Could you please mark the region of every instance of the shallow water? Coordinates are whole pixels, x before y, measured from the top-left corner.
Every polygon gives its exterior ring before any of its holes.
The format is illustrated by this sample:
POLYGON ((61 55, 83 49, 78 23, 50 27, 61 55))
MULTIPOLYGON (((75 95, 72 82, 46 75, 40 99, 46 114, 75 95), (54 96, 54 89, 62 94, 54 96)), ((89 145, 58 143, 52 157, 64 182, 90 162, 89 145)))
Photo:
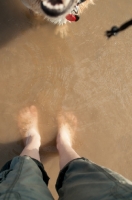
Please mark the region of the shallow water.
POLYGON ((95 6, 90 6, 88 10, 83 14, 78 22, 69 24, 69 35, 63 39, 58 35, 55 35, 55 26, 47 22, 34 18, 18 0, 1 1, 0 12, 0 95, 0 144, 1 166, 7 161, 21 152, 22 148, 21 138, 18 132, 16 120, 17 113, 22 107, 35 104, 39 111, 39 124, 42 140, 41 157, 46 169, 51 177, 49 186, 56 199, 57 197, 54 188, 54 184, 59 171, 58 158, 55 147, 55 139, 57 131, 56 119, 57 113, 61 110, 71 111, 78 117, 78 127, 75 140, 75 148, 80 155, 86 157, 99 164, 110 168, 120 173, 132 181, 132 173, 131 169, 132 163, 132 150, 131 146, 132 142, 132 70, 131 63, 132 41, 132 33, 130 27, 115 37, 107 39, 104 33, 114 25, 120 26, 131 18, 131 13, 132 7, 131 0, 127 0, 127 5, 125 0, 104 0, 96 1, 95 6))

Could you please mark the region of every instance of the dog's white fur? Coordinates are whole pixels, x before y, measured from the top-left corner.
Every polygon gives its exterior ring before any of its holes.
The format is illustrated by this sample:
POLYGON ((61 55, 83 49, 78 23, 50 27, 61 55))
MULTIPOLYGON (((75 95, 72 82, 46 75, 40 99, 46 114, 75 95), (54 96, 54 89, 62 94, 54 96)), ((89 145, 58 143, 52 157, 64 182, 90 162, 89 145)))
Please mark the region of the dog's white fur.
MULTIPOLYGON (((49 21, 55 24, 61 25, 66 24, 68 20, 66 18, 67 14, 70 14, 72 11, 74 7, 77 3, 77 0, 74 0, 74 2, 72 6, 63 14, 56 17, 51 17, 45 14, 41 8, 41 5, 40 5, 42 1, 45 1, 43 0, 21 0, 24 5, 29 9, 31 10, 38 15, 42 16, 48 20, 49 21)), ((86 0, 86 1, 79 5, 79 14, 82 13, 82 12, 90 3, 93 4, 93 0, 86 0)))

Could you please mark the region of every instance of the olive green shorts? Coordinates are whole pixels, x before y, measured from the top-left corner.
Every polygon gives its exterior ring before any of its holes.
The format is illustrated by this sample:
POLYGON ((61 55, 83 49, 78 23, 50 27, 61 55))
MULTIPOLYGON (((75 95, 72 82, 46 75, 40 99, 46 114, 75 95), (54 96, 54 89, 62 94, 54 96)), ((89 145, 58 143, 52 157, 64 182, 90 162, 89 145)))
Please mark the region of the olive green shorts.
MULTIPOLYGON (((60 200, 132 200, 132 182, 126 179, 122 176, 110 170, 97 165, 90 161, 84 158, 81 158, 70 161, 60 172, 56 184, 56 189, 58 193, 60 200)), ((0 174, 0 200, 3 199, 7 200, 10 199, 16 200, 17 199, 27 200, 31 199, 36 200, 36 199, 41 200, 54 200, 48 188, 48 182, 49 178, 43 167, 42 163, 38 162, 38 161, 27 156, 19 157, 14 158, 10 161, 1 169, 0 174)))

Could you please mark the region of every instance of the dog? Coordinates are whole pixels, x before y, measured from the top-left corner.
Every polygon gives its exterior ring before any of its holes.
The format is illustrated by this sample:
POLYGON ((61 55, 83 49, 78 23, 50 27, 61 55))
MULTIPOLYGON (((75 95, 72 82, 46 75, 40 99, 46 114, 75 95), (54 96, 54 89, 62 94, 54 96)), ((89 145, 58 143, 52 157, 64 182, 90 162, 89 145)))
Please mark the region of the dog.
MULTIPOLYGON (((59 25, 63 25, 66 24, 69 20, 69 22, 78 21, 80 17, 79 17, 83 10, 88 7, 89 4, 93 4, 93 0, 21 0, 21 1, 28 9, 32 11, 36 14, 43 17, 44 18, 53 23, 59 25)), ((59 32, 62 32, 61 29, 65 30, 61 26, 59 32)))

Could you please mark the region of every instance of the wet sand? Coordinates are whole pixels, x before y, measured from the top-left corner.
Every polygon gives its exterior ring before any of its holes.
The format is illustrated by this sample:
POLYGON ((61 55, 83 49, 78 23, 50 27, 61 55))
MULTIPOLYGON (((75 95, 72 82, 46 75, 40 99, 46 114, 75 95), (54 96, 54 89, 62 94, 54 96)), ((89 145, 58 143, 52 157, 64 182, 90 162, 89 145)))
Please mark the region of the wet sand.
POLYGON ((59 35, 55 35, 55 26, 45 21, 31 17, 26 8, 17 0, 1 1, 0 12, 0 112, 0 154, 1 158, 0 167, 7 161, 20 153, 22 149, 21 137, 18 132, 16 121, 16 116, 18 112, 22 107, 33 104, 36 105, 39 111, 39 124, 42 141, 42 146, 41 151, 42 161, 50 177, 49 187, 56 199, 58 198, 54 188, 55 181, 59 172, 58 155, 55 148, 55 139, 57 131, 56 118, 57 114, 61 109, 73 111, 78 119, 78 127, 75 140, 75 150, 82 156, 86 157, 99 164, 107 167, 120 173, 132 181, 132 149, 131 147, 132 141, 132 69, 131 62, 132 58, 131 54, 132 50, 132 32, 131 27, 120 33, 115 37, 108 39, 105 35, 105 30, 110 30, 113 25, 119 26, 132 18, 131 13, 132 7, 131 0, 115 0, 102 0, 96 1, 94 6, 89 6, 88 10, 82 14, 81 19, 76 23, 69 24, 69 34, 66 38, 62 39, 59 35))

